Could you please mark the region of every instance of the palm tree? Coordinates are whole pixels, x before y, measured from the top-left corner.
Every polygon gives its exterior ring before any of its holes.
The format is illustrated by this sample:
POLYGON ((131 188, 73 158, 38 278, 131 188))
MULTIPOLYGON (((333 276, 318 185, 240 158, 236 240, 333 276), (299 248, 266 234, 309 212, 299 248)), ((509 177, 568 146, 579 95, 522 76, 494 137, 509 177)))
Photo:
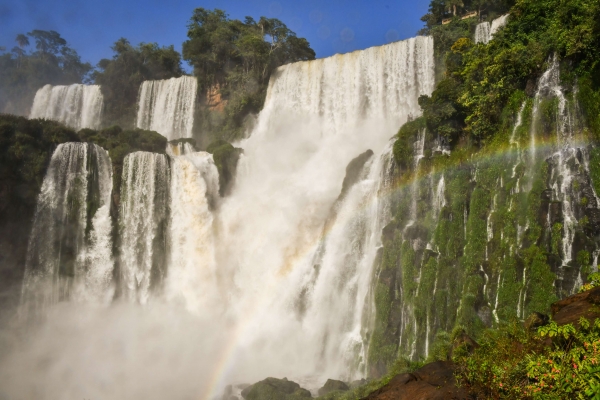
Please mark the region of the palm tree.
POLYGON ((457 15, 457 7, 464 7, 464 4, 462 0, 446 0, 445 3, 447 9, 453 13, 453 17, 457 15))

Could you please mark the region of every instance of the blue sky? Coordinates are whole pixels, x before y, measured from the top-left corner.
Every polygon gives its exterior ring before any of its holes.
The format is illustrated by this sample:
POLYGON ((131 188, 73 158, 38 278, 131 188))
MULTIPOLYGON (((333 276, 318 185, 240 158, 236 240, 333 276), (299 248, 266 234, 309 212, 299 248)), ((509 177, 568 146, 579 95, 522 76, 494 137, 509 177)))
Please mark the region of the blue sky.
POLYGON ((81 56, 84 61, 88 61, 95 65, 102 58, 111 58, 110 45, 123 36, 135 44, 142 42, 156 42, 160 45, 173 45, 180 52, 182 42, 186 40, 186 26, 194 8, 203 7, 208 9, 219 8, 225 10, 231 18, 242 19, 247 15, 257 19, 262 16, 277 18, 281 20, 301 37, 307 38, 319 58, 365 48, 415 36, 423 24, 419 18, 427 12, 429 0, 244 0, 173 0, 167 1, 148 0, 0 0, 0 45, 10 49, 15 45, 14 39, 18 33, 25 33, 34 29, 57 30, 81 56))

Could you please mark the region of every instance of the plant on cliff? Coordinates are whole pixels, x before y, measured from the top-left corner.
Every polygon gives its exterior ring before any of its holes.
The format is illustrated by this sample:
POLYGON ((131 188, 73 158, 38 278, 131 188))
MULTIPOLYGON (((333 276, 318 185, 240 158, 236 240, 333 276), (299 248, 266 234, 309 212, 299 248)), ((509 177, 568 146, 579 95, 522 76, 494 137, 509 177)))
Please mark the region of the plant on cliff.
POLYGON ((600 398, 600 319, 593 322, 580 318, 578 328, 570 324, 560 326, 553 322, 538 329, 537 333, 526 332, 519 323, 509 324, 498 329, 486 331, 479 341, 480 347, 470 354, 463 350, 455 352, 454 360, 458 365, 458 378, 472 393, 482 398, 513 399, 533 399, 600 398))
POLYGON ((98 64, 98 68, 93 75, 95 82, 101 86, 105 107, 103 117, 105 125, 117 124, 126 128, 133 127, 135 120, 138 92, 143 81, 150 80, 158 80, 181 76, 183 72, 181 65, 181 56, 172 45, 167 47, 160 47, 155 43, 141 43, 135 47, 126 39, 121 37, 111 48, 114 52, 113 59, 102 59, 98 64))
POLYGON ((230 19, 224 11, 218 9, 212 10, 196 8, 188 25, 188 39, 183 45, 183 56, 194 68, 194 74, 198 79, 200 93, 205 97, 212 91, 219 95, 226 105, 222 113, 218 111, 215 116, 209 112, 204 113, 202 131, 209 132, 210 140, 219 139, 231 140, 241 137, 245 117, 251 113, 256 113, 262 108, 270 75, 276 68, 284 64, 297 61, 313 60, 316 56, 306 39, 297 37, 281 20, 263 17, 257 21, 247 16, 244 21, 230 19))

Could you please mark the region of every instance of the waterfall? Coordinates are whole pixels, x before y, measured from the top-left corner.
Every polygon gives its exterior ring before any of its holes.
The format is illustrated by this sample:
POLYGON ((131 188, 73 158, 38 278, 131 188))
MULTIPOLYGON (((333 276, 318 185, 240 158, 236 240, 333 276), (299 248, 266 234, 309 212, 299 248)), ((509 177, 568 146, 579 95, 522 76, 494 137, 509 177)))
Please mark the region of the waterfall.
POLYGON ((286 376, 320 375, 350 378, 364 376, 369 313, 373 262, 379 244, 380 226, 386 218, 382 206, 386 192, 386 171, 391 166, 388 140, 405 121, 419 115, 418 96, 432 93, 434 82, 433 40, 425 36, 383 46, 313 61, 296 63, 280 67, 271 78, 264 108, 250 137, 238 144, 244 153, 233 193, 222 201, 218 214, 218 273, 232 281, 230 303, 227 313, 230 319, 244 321, 245 335, 237 366, 238 373, 254 359, 269 359, 261 373, 242 375, 249 380, 271 372, 286 376), (376 156, 366 164, 360 179, 337 207, 335 220, 326 224, 331 208, 338 198, 346 167, 351 160, 371 148, 376 156))
POLYGON ((143 82, 139 90, 138 103, 138 111, 136 124, 138 128, 156 131, 171 140, 192 137, 194 118, 195 101, 197 93, 197 79, 189 76, 183 76, 179 78, 172 78, 167 80, 149 81, 143 82))
POLYGON ((58 86, 46 85, 37 91, 33 103, 30 114, 30 119, 36 118, 40 118, 58 121, 74 129, 78 130, 83 128, 98 129, 101 124, 101 117, 103 106, 103 97, 99 85, 90 85, 74 84, 69 86, 58 86))
POLYGON ((475 37, 474 36, 475 43, 481 43, 486 44, 490 42, 493 38, 493 37, 501 28, 505 26, 508 21, 509 13, 493 20, 492 22, 485 22, 481 23, 476 26, 475 37))
POLYGON ((120 266, 122 281, 123 296, 130 301, 138 301, 143 304, 149 300, 151 287, 160 284, 165 275, 166 233, 166 220, 168 216, 170 171, 167 157, 159 154, 143 152, 135 152, 125 157, 123 168, 120 210, 120 266))
POLYGON ((221 305, 217 289, 215 246, 215 237, 213 227, 214 218, 210 208, 210 202, 218 193, 218 173, 211 154, 204 152, 194 152, 172 158, 172 172, 170 189, 171 209, 168 230, 170 248, 167 259, 167 273, 165 285, 165 295, 168 300, 182 303, 189 310, 196 313, 208 315, 221 305))
POLYGON ((110 210, 112 183, 111 163, 107 151, 95 145, 82 143, 66 143, 58 146, 53 155, 41 188, 29 242, 22 296, 24 307, 31 310, 41 310, 50 305, 63 300, 106 302, 112 298, 112 271, 113 267, 110 210))

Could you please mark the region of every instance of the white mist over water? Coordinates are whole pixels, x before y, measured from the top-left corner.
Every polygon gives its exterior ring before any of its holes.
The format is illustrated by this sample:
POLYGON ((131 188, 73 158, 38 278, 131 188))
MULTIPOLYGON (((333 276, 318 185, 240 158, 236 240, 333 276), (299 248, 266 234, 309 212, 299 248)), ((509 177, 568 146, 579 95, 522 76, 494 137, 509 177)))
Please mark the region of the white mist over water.
POLYGON ((244 149, 232 195, 218 199, 218 177, 212 156, 183 145, 169 148, 170 181, 165 273, 162 291, 155 298, 151 286, 155 255, 149 254, 147 244, 155 238, 156 194, 156 154, 150 159, 139 152, 129 156, 124 165, 122 208, 132 211, 121 221, 121 232, 131 231, 127 240, 140 251, 129 254, 121 248, 121 268, 132 284, 124 284, 135 300, 149 303, 144 307, 120 302, 106 309, 88 309, 76 304, 55 307, 55 314, 33 339, 16 371, 27 371, 41 358, 52 360, 37 372, 22 373, 8 388, 6 393, 19 393, 15 385, 29 386, 37 398, 80 397, 119 398, 218 397, 226 384, 259 381, 270 375, 308 383, 309 389, 317 389, 328 378, 352 380, 366 375, 368 338, 373 316, 373 264, 381 245, 381 229, 389 221, 388 194, 392 188, 390 175, 393 167, 390 139, 404 122, 419 115, 418 96, 434 91, 433 38, 420 37, 388 45, 315 61, 297 63, 281 67, 272 76, 264 108, 251 135, 237 145, 244 149), (362 169, 355 184, 339 199, 348 163, 370 148, 375 153, 362 169), (60 333, 70 336, 69 343, 60 342, 60 333))
POLYGON ((96 129, 100 127, 103 104, 103 97, 99 85, 90 85, 74 84, 69 86, 58 86, 46 85, 37 91, 34 100, 30 114, 30 119, 37 118, 41 118, 58 121, 74 129, 80 129, 85 128, 96 129))
POLYGON ((183 76, 179 78, 172 78, 167 80, 149 81, 143 82, 140 88, 138 99, 138 112, 136 122, 138 128, 156 131, 171 140, 192 137, 192 132, 194 120, 194 108, 197 92, 197 81, 195 77, 183 76))

